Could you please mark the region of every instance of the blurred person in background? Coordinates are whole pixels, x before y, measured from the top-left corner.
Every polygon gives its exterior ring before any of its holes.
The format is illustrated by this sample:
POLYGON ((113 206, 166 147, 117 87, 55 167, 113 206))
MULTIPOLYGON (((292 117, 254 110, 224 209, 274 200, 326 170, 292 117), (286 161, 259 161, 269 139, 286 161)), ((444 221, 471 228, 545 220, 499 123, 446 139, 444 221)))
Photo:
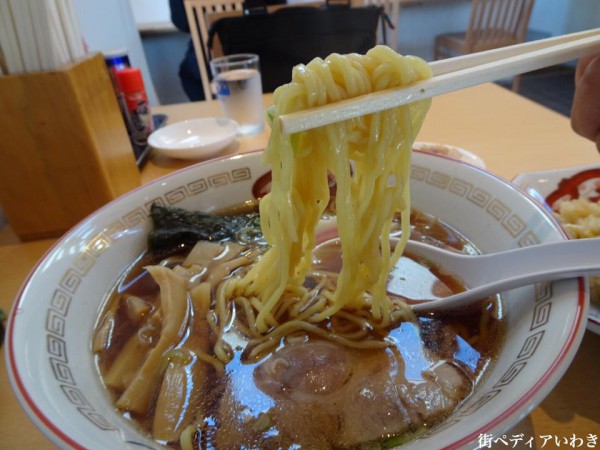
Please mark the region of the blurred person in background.
MULTIPOLYGON (((179 68, 179 75, 183 89, 190 100, 195 101, 205 100, 204 91, 199 68, 192 40, 190 38, 186 52, 179 68)), ((176 27, 181 31, 190 34, 190 30, 187 18, 184 4, 184 0, 169 0, 171 20, 176 27)), ((246 14, 259 13, 266 13, 266 7, 269 5, 277 5, 286 4, 286 0, 244 0, 244 9, 246 14)))
MULTIPOLYGON (((204 91, 200 74, 198 63, 191 38, 190 39, 184 57, 179 67, 179 75, 183 90, 191 101, 196 101, 205 100, 204 91)), ((173 24, 181 31, 189 34, 190 32, 183 0, 169 0, 171 17, 173 24)))

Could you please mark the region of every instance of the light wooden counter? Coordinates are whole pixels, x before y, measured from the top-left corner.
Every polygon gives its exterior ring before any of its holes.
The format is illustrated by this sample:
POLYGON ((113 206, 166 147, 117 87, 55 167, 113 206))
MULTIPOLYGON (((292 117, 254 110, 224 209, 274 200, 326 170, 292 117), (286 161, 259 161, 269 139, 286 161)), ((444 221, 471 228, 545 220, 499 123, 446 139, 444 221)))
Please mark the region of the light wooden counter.
MULTIPOLYGON (((473 152, 482 158, 490 171, 509 180, 521 172, 552 169, 600 162, 600 155, 593 144, 578 136, 571 130, 569 120, 563 116, 494 84, 486 84, 435 98, 417 140, 454 145, 473 152)), ((211 101, 159 107, 153 111, 167 114, 170 123, 194 117, 203 117, 221 114, 217 101, 211 101)), ((179 168, 187 166, 190 162, 165 158, 157 155, 152 157, 142 172, 142 181, 146 182, 179 168)), ((225 150, 224 154, 257 150, 264 148, 268 138, 268 127, 263 133, 238 140, 225 150)), ((264 95, 265 106, 271 105, 271 95, 264 95)))
MULTIPOLYGON (((508 179, 522 172, 565 167, 600 162, 600 157, 593 144, 577 136, 571 131, 568 119, 495 85, 489 84, 446 95, 436 98, 418 140, 450 144, 468 149, 481 157, 491 172, 508 179)), ((559 383, 544 401, 507 434, 507 440, 522 433, 525 439, 518 448, 557 448, 555 444, 545 443, 541 436, 552 436, 560 439, 576 437, 583 439, 584 443, 580 448, 587 448, 587 435, 600 436, 600 360, 598 352, 600 348, 600 336, 587 331, 575 360, 559 383), (535 440, 529 445, 524 444, 531 438, 535 440)), ((53 447, 27 418, 10 389, 3 357, 0 361, 0 448, 34 450, 53 447)), ((52 244, 52 239, 21 244, 15 243, 0 246, 0 308, 8 312, 21 284, 34 264, 52 244)), ((219 115, 218 103, 204 102, 160 107, 154 111, 168 114, 170 122, 195 117, 219 115)), ((147 182, 191 163, 152 156, 142 171, 143 182, 147 182)), ((240 140, 228 148, 224 153, 245 152, 264 148, 268 135, 268 130, 261 134, 240 140)), ((495 444, 494 449, 512 448, 513 441, 507 445, 495 444)), ((575 448, 563 443, 559 448, 575 448)), ((265 103, 270 103, 270 96, 266 96, 265 103)), ((595 448, 600 448, 600 440, 595 448)))

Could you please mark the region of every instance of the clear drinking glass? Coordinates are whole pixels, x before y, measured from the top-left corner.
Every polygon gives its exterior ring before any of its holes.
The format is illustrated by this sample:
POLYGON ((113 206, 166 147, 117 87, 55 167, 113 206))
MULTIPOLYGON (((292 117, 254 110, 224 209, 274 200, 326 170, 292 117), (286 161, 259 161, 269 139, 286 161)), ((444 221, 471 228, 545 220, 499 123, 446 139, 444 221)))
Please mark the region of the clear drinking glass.
POLYGON ((234 54, 213 59, 210 63, 213 79, 213 88, 222 107, 225 116, 236 121, 240 125, 239 133, 244 134, 253 134, 261 132, 264 128, 264 111, 262 99, 262 86, 258 55, 252 54, 234 54))

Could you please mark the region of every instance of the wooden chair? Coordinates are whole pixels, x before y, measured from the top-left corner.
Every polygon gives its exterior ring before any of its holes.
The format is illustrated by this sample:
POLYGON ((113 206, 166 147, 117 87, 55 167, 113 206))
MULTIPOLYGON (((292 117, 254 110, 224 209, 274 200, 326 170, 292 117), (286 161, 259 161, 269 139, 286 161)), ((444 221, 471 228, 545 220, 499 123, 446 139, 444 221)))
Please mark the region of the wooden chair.
POLYGON ((217 40, 224 54, 245 53, 259 54, 263 92, 272 92, 279 86, 290 81, 293 68, 299 64, 306 64, 316 57, 324 58, 333 53, 365 53, 377 44, 377 30, 381 22, 382 7, 372 5, 353 8, 346 5, 329 5, 324 8, 286 6, 268 14, 255 14, 223 18, 215 22, 211 27, 209 39, 212 47, 217 40))
POLYGON ((185 8, 191 36, 199 67, 202 82, 206 100, 213 98, 210 86, 210 79, 207 68, 209 62, 212 58, 208 45, 208 40, 211 17, 218 13, 237 15, 243 15, 243 0, 184 0, 185 8))
MULTIPOLYGON (((239 16, 244 14, 244 0, 185 0, 184 3, 191 36, 198 63, 206 100, 213 98, 208 70, 210 60, 214 57, 222 56, 221 47, 217 40, 211 51, 208 45, 210 25, 217 20, 226 17, 239 16)), ((293 4, 270 5, 267 7, 269 14, 281 8, 299 6, 304 6, 317 7, 323 4, 324 0, 314 0, 316 1, 298 3, 297 5, 293 4)))
POLYGON ((388 20, 382 20, 378 30, 378 44, 386 43, 391 48, 395 51, 397 51, 398 27, 400 8, 399 9, 400 0, 352 0, 351 3, 353 7, 360 6, 367 6, 372 5, 382 7, 384 13, 388 20))
MULTIPOLYGON (((535 0, 472 0, 471 13, 468 28, 465 32, 441 34, 435 37, 434 52, 435 59, 439 59, 457 54, 467 54, 506 46, 524 42, 527 32, 535 0)), ((513 90, 518 91, 520 77, 515 77, 513 81, 513 90)))

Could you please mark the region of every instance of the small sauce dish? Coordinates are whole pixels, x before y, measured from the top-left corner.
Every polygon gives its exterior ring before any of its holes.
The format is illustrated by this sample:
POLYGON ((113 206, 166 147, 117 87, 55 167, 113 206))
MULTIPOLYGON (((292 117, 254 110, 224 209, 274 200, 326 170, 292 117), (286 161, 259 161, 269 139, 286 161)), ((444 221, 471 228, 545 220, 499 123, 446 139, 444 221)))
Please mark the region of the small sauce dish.
POLYGON ((215 155, 229 145, 236 138, 238 131, 238 123, 228 118, 200 118, 178 122, 157 130, 149 136, 148 143, 156 151, 170 157, 182 159, 205 159, 215 155))

